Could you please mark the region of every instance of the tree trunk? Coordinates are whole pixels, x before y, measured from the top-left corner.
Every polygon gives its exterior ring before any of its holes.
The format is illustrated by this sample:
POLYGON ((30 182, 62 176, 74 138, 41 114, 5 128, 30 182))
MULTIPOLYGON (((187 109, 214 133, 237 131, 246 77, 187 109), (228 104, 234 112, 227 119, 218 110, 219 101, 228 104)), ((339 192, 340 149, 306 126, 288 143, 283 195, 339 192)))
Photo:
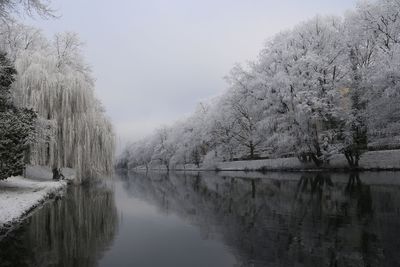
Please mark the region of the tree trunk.
POLYGON ((315 153, 311 153, 310 156, 313 161, 317 167, 320 167, 322 164, 323 163, 318 157, 315 153))
POLYGON ((348 151, 344 153, 350 167, 353 168, 357 168, 359 165, 360 154, 358 152, 354 152, 348 151))
POLYGON ((312 145, 315 150, 315 152, 311 152, 310 155, 311 158, 318 168, 319 167, 321 166, 323 162, 319 159, 322 155, 321 149, 320 147, 319 140, 318 136, 319 136, 317 127, 316 123, 312 123, 313 132, 313 136, 312 145))
POLYGON ((345 152, 344 154, 348 163, 350 167, 353 167, 354 165, 354 160, 350 152, 345 152))
POLYGON ((254 159, 254 154, 255 148, 253 142, 251 142, 249 143, 250 153, 250 159, 254 159))
POLYGON ((255 199, 256 193, 256 189, 255 180, 253 179, 251 180, 252 190, 252 198, 255 199))
POLYGON ((165 164, 167 171, 168 174, 169 172, 169 164, 167 163, 165 164))

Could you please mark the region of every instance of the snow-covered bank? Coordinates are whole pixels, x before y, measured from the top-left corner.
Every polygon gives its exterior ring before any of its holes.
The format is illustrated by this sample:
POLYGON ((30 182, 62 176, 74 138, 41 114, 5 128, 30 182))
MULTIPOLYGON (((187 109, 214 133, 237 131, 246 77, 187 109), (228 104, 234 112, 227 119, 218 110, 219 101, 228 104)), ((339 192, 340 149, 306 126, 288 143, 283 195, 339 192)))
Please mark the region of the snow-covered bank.
MULTIPOLYGON (((223 162, 216 162, 203 165, 199 168, 193 164, 170 166, 170 169, 181 171, 200 170, 200 171, 209 170, 234 171, 254 171, 258 170, 273 171, 277 171, 284 170, 289 171, 323 169, 345 169, 350 168, 344 155, 339 154, 333 156, 328 164, 327 164, 318 169, 312 162, 308 163, 303 163, 297 157, 272 159, 243 161, 223 162)), ((359 170, 400 170, 400 150, 387 150, 385 151, 372 151, 362 154, 359 164, 359 170)), ((165 166, 151 166, 151 170, 166 170, 165 166)), ((139 167, 135 170, 145 170, 145 167, 139 167)))
MULTIPOLYGON (((314 163, 304 163, 295 157, 290 158, 286 158, 262 160, 247 161, 225 162, 217 163, 216 168, 220 170, 272 170, 270 171, 279 170, 298 170, 317 169, 314 163)), ((359 169, 364 170, 400 170, 400 150, 389 150, 387 151, 371 151, 363 154, 360 159, 359 164, 359 169)), ((339 154, 333 156, 328 164, 320 167, 324 169, 344 169, 349 168, 348 162, 343 154, 339 154)))
POLYGON ((72 172, 68 170, 65 174, 67 180, 55 181, 51 180, 51 174, 50 169, 38 167, 28 167, 27 172, 27 176, 31 178, 26 178, 19 176, 9 178, 0 182, 0 236, 8 232, 14 225, 18 223, 35 208, 47 200, 63 192, 68 183, 67 181, 73 177, 72 172))

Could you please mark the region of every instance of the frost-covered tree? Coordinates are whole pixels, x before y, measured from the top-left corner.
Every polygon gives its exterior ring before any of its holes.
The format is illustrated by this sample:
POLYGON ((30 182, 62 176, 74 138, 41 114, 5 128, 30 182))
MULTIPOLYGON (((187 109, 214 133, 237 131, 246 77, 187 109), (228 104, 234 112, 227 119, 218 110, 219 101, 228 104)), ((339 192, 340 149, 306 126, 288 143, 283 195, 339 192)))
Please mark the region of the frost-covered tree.
POLYGON ((2 20, 10 18, 10 14, 21 14, 22 11, 29 15, 33 15, 35 13, 43 17, 53 17, 53 11, 50 7, 50 1, 46 0, 0 0, 0 19, 2 20))
POLYGON ((16 24, 1 30, 6 38, 2 40, 1 46, 7 49, 15 58, 15 65, 18 72, 15 83, 13 84, 15 101, 20 106, 33 108, 38 113, 42 127, 38 131, 38 137, 41 141, 32 146, 31 160, 32 164, 46 165, 53 168, 68 167, 75 168, 79 179, 81 180, 112 172, 114 147, 114 136, 112 126, 105 114, 104 109, 94 94, 94 82, 90 69, 84 61, 81 51, 81 43, 76 34, 72 33, 57 34, 53 42, 47 41, 41 33, 31 28, 16 24))
POLYGON ((210 113, 210 109, 209 105, 204 103, 200 103, 197 108, 193 115, 186 120, 182 125, 183 132, 176 134, 178 143, 183 136, 184 144, 184 148, 186 159, 186 163, 191 163, 196 165, 200 168, 200 163, 202 162, 204 157, 208 152, 211 146, 211 139, 208 133, 207 126, 210 113))
POLYGON ((339 18, 331 17, 321 18, 317 17, 300 25, 293 30, 279 35, 268 43, 262 54, 259 64, 261 69, 264 68, 270 80, 264 87, 269 92, 265 101, 270 102, 267 106, 267 115, 272 109, 271 120, 267 121, 267 125, 280 128, 292 148, 297 155, 310 157, 318 165, 328 159, 333 153, 338 152, 338 138, 341 120, 339 85, 344 73, 341 63, 343 52, 343 47, 341 38, 342 24, 339 18), (283 122, 283 128, 275 123, 283 122), (273 103, 268 100, 273 99, 273 103))
POLYGON ((126 160, 126 164, 125 162, 127 168, 132 169, 139 166, 145 166, 146 170, 148 171, 152 159, 154 147, 153 140, 152 140, 148 138, 141 141, 142 142, 137 142, 132 144, 124 151, 125 155, 119 158, 125 158, 126 160))
POLYGON ((386 148, 394 148, 400 146, 400 139, 399 135, 400 127, 400 89, 399 85, 400 77, 399 69, 400 63, 400 2, 397 0, 381 0, 371 3, 360 3, 356 11, 359 23, 365 33, 366 32, 375 45, 373 53, 372 62, 364 82, 369 86, 367 98, 368 99, 367 112, 368 135, 371 147, 375 149, 386 148))
POLYGON ((263 124, 260 123, 264 115, 263 106, 261 102, 262 99, 258 92, 263 90, 263 84, 258 81, 256 74, 250 73, 239 66, 232 69, 230 76, 227 79, 231 85, 231 87, 224 99, 229 107, 231 120, 232 129, 232 138, 246 150, 245 155, 246 158, 253 159, 256 157, 257 150, 265 138, 264 133, 263 124))
POLYGON ((369 93, 371 89, 371 85, 367 80, 375 60, 376 52, 376 41, 373 32, 365 30, 360 13, 354 12, 348 14, 345 19, 345 36, 347 44, 347 48, 345 52, 346 57, 343 62, 343 66, 347 69, 347 81, 343 83, 343 87, 341 91, 343 98, 342 103, 345 107, 344 111, 345 121, 343 136, 343 144, 342 151, 351 167, 357 167, 362 153, 367 150, 368 139, 367 136, 367 106, 369 93))
POLYGON ((0 53, 0 180, 8 178, 8 177, 22 174, 25 167, 25 162, 24 158, 29 149, 29 146, 34 140, 36 114, 33 110, 25 108, 19 108, 14 105, 11 92, 11 85, 14 81, 14 77, 16 73, 15 69, 7 58, 5 53, 0 53))
POLYGON ((224 161, 229 161, 233 159, 235 155, 235 151, 237 146, 237 141, 233 138, 235 125, 235 121, 232 118, 229 106, 225 105, 221 100, 213 109, 213 116, 210 117, 209 126, 208 130, 211 137, 211 145, 213 149, 211 157, 224 161))
MULTIPOLYGON (((201 161, 222 161, 240 159, 273 158, 296 156, 302 161, 312 161, 318 166, 328 163, 333 154, 344 153, 350 167, 357 167, 362 154, 367 150, 400 148, 400 0, 378 0, 376 1, 360 1, 353 12, 348 12, 343 18, 330 16, 313 18, 275 36, 266 43, 257 60, 250 62, 246 68, 235 66, 228 77, 229 89, 219 97, 207 105, 207 112, 203 115, 197 111, 192 116, 168 128, 165 138, 152 137, 147 140, 163 140, 154 142, 153 150, 146 150, 156 159, 163 155, 170 159, 169 163, 193 163, 201 167, 201 161)), ((136 153, 130 153, 131 159, 141 157, 136 153)))
POLYGON ((155 142, 154 149, 154 153, 151 160, 153 162, 157 162, 162 164, 160 165, 164 165, 168 172, 170 170, 171 162, 177 149, 176 142, 173 142, 173 139, 171 137, 173 133, 171 129, 171 128, 166 127, 162 127, 156 131, 154 142, 155 142))

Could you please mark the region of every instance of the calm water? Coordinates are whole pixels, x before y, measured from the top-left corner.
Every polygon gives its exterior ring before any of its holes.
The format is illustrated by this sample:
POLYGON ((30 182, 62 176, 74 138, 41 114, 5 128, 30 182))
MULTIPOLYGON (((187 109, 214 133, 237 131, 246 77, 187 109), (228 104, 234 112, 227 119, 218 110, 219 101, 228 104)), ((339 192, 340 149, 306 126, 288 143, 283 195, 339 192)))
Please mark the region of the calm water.
POLYGON ((110 185, 96 185, 89 187, 71 186, 64 198, 49 203, 35 213, 20 227, 0 242, 0 266, 116 266, 170 267, 276 266, 400 266, 400 173, 327 174, 275 173, 264 175, 253 173, 224 173, 179 173, 170 175, 158 173, 121 175, 110 185))

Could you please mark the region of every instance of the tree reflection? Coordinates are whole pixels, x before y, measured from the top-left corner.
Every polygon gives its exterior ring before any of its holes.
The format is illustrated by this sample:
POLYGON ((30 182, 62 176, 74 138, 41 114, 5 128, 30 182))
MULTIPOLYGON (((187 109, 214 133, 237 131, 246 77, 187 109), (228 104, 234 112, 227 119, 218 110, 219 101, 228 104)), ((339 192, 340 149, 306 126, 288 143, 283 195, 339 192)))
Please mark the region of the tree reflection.
POLYGON ((76 186, 70 187, 65 198, 49 203, 30 217, 27 222, 0 242, 0 266, 96 266, 103 252, 111 243, 114 237, 118 223, 117 211, 115 205, 113 191, 106 186, 99 185, 90 187, 76 186))
POLYGON ((389 248, 388 243, 393 243, 397 237, 388 235, 382 225, 395 225, 399 227, 394 232, 398 233, 400 228, 400 200, 396 195, 397 187, 388 187, 372 186, 364 183, 357 173, 334 175, 320 173, 299 175, 297 179, 286 180, 284 175, 279 179, 259 179, 235 177, 222 177, 212 173, 169 173, 169 179, 160 179, 160 174, 149 173, 147 177, 137 173, 125 179, 125 188, 130 193, 165 210, 168 202, 168 211, 180 215, 203 231, 205 237, 222 236, 224 243, 234 250, 241 266, 397 266, 389 263, 399 262, 393 248, 383 256, 384 248, 389 248), (395 208, 390 213, 396 220, 388 220, 381 216, 387 206, 395 208), (387 205, 381 206, 383 196, 392 195, 393 198, 383 198, 387 205))

